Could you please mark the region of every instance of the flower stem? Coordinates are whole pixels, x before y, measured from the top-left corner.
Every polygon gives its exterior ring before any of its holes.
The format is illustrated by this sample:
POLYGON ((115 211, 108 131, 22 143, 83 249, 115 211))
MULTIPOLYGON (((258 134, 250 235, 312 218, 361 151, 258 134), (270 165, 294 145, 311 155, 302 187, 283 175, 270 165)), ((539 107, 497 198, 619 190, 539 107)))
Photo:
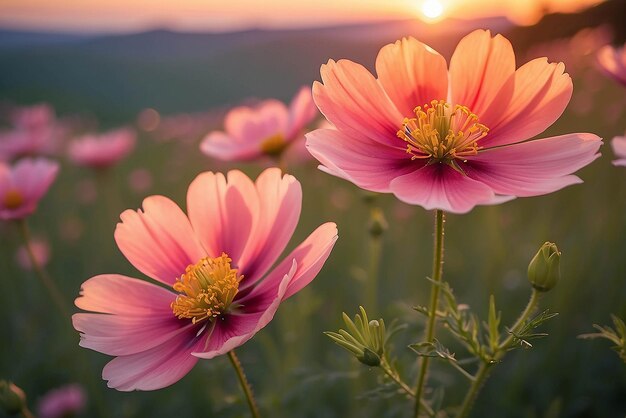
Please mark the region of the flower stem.
MULTIPOLYGON (((441 279, 442 281, 443 265, 444 239, 444 226, 445 218, 443 210, 436 210, 435 217, 434 249, 433 254, 432 280, 428 320, 426 331, 426 342, 432 342, 434 339, 434 329, 439 298, 441 279)), ((416 397, 415 401, 414 414, 415 418, 418 418, 421 410, 421 401, 429 363, 431 357, 423 356, 415 392, 416 397)))
POLYGON ((253 394, 252 389, 246 377, 242 366, 238 358, 233 350, 228 352, 228 356, 237 374, 239 381, 244 392, 246 396, 247 402, 249 406, 251 414, 253 418, 260 418, 260 414, 253 394))
POLYGON ((31 265, 37 276, 46 289, 62 316, 64 321, 68 320, 70 317, 70 313, 65 300, 55 283, 50 277, 39 263, 32 247, 31 243, 29 230, 25 219, 21 219, 17 221, 31 265))
MULTIPOLYGON (((406 394, 415 399, 415 394, 411 388, 403 381, 397 373, 393 371, 385 359, 382 361, 380 366, 387 376, 391 378, 406 394)), ((422 406, 430 417, 434 417, 434 411, 422 400, 422 406)))
MULTIPOLYGON (((511 331, 506 339, 500 344, 498 348, 498 352, 496 356, 502 352, 502 356, 507 349, 508 350, 510 344, 513 340, 520 329, 534 311, 537 305, 541 292, 533 288, 529 301, 526 307, 518 319, 515 323, 510 329, 511 331)), ((498 360, 501 356, 496 358, 498 360)))
POLYGON ((491 360, 483 360, 477 371, 460 408, 457 418, 463 418, 467 417, 484 383, 488 377, 492 365, 495 364, 504 357, 515 337, 536 308, 540 294, 540 292, 533 288, 531 296, 525 309, 515 323, 510 329, 509 335, 503 342, 499 344, 491 360))

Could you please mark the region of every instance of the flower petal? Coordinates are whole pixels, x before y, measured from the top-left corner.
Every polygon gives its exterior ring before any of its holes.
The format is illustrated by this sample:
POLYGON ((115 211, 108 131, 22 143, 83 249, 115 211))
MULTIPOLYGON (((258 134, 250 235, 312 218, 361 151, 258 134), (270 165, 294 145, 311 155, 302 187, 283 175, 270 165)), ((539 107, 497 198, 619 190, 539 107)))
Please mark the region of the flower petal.
POLYGON ((617 136, 619 137, 614 137, 611 143, 615 156, 619 159, 612 161, 613 165, 620 166, 626 166, 626 136, 617 136))
POLYGON ((423 163, 411 160, 405 149, 395 149, 381 145, 376 142, 363 137, 356 139, 340 131, 332 129, 318 129, 307 134, 307 147, 310 153, 324 165, 319 168, 328 173, 347 180, 364 189, 377 192, 389 192, 389 184, 394 178, 405 174, 414 170, 423 163))
POLYGON ((448 77, 446 60, 435 50, 411 37, 384 46, 378 54, 376 61, 376 70, 379 80, 388 96, 403 116, 410 117, 414 116, 413 109, 417 106, 422 106, 434 100, 446 100, 448 91, 448 77))
POLYGON ((100 275, 87 280, 81 287, 81 295, 76 300, 76 304, 79 308, 98 313, 78 313, 73 315, 72 320, 75 329, 81 333, 80 345, 108 355, 128 355, 150 349, 167 341, 185 330, 185 324, 173 315, 170 304, 176 297, 174 293, 152 283, 119 275, 100 275))
POLYGON ((626 45, 620 48, 614 48, 610 45, 606 45, 599 50, 596 56, 599 67, 603 72, 617 81, 626 87, 626 45))
POLYGON ((166 342, 149 350, 130 355, 117 357, 110 361, 104 368, 102 374, 103 379, 108 380, 108 387, 121 391, 144 390, 154 390, 166 387, 178 381, 190 371, 199 359, 190 354, 205 343, 206 335, 197 337, 194 329, 180 334, 166 342))
POLYGON ((19 161, 14 165, 12 176, 14 182, 14 186, 29 200, 38 201, 45 194, 56 177, 59 170, 59 163, 41 158, 33 159, 27 158, 19 161))
POLYGON ((80 296, 75 300, 75 305, 79 308, 87 311, 118 315, 168 317, 172 315, 170 304, 175 296, 173 292, 149 282, 116 274, 103 274, 88 279, 81 286, 80 296))
POLYGON ((493 189, 496 193, 519 196, 533 196, 545 194, 558 190, 569 185, 582 182, 579 178, 570 174, 587 165, 600 156, 598 152, 599 148, 602 144, 601 138, 591 134, 578 133, 525 142, 488 150, 471 157, 464 168, 469 177, 484 183, 493 189))
POLYGON ((240 290, 254 283, 263 276, 284 250, 288 243, 296 227, 301 213, 302 195, 301 185, 293 176, 289 175, 282 176, 281 170, 277 168, 268 168, 257 179, 254 193, 258 195, 259 211, 256 223, 248 244, 239 262, 240 272, 244 277, 240 286, 240 290))
POLYGON ((403 116, 397 109, 386 94, 380 84, 366 68, 349 60, 340 60, 336 62, 330 59, 320 70, 323 83, 315 82, 313 86, 313 95, 315 103, 328 120, 340 130, 356 138, 366 137, 387 146, 404 149, 404 142, 395 136, 402 124, 403 116))
POLYGON ((307 86, 303 86, 298 92, 292 100, 289 106, 289 115, 288 126, 286 134, 286 138, 291 141, 306 125, 314 119, 318 113, 317 108, 313 100, 312 95, 311 88, 307 86))
POLYGON ((527 63, 518 69, 501 90, 513 92, 511 96, 503 94, 494 100, 486 113, 489 117, 498 114, 497 118, 489 120, 484 118, 479 113, 480 121, 490 128, 488 135, 479 142, 482 147, 491 147, 515 143, 531 138, 541 133, 556 121, 562 114, 570 100, 573 88, 570 76, 564 72, 564 64, 548 63, 546 58, 538 58, 527 63))
POLYGON ((124 255, 138 270, 154 279, 170 285, 183 273, 188 265, 194 264, 205 255, 192 229, 188 218, 174 202, 164 196, 152 196, 145 199, 142 204, 143 210, 126 210, 120 216, 122 222, 117 224, 115 232, 115 239, 119 248, 124 255))
POLYGON ((245 304, 248 298, 252 298, 259 293, 264 294, 270 289, 276 289, 286 274, 292 276, 289 282, 283 299, 288 298, 309 284, 320 271, 328 257, 338 237, 337 227, 335 223, 329 222, 320 226, 313 232, 297 247, 256 286, 247 294, 243 296, 240 302, 245 304), (293 275, 289 273, 295 261, 297 268, 293 275))
POLYGON ((244 161, 254 159, 262 155, 262 151, 258 143, 237 139, 219 131, 212 131, 200 142, 200 149, 205 155, 217 158, 224 161, 244 161))
POLYGON ((506 94, 501 89, 505 83, 515 71, 515 57, 512 46, 508 40, 499 34, 492 38, 490 31, 476 30, 463 38, 459 43, 450 61, 450 98, 452 103, 467 106, 473 112, 479 116, 481 123, 488 125, 502 109, 491 108, 491 115, 486 111, 493 100, 506 94))
POLYGON ((461 214, 469 212, 473 207, 479 204, 496 204, 510 199, 496 196, 491 188, 480 182, 467 177, 445 164, 435 163, 395 179, 391 183, 391 190, 398 198, 406 203, 419 205, 428 210, 433 209, 439 209, 449 212, 461 214))
POLYGON ((289 117, 289 113, 285 105, 280 101, 274 99, 270 99, 262 101, 253 107, 242 106, 235 108, 228 112, 223 123, 227 134, 241 142, 251 142, 258 143, 267 138, 279 133, 286 134, 289 117))
POLYGON ((210 257, 217 257, 225 252, 233 261, 233 266, 240 267, 239 262, 245 247, 249 240, 253 226, 257 221, 259 213, 259 204, 256 189, 253 182, 239 170, 232 170, 225 176, 221 173, 206 172, 199 175, 193 180, 189 187, 187 197, 187 204, 190 222, 197 236, 210 257))
POLYGON ((139 315, 135 316, 111 315, 96 313, 78 313, 73 315, 72 320, 74 328, 82 334, 79 346, 109 355, 117 356, 135 354, 150 349, 168 341, 192 326, 191 322, 184 324, 170 311, 168 318, 162 318, 139 315))

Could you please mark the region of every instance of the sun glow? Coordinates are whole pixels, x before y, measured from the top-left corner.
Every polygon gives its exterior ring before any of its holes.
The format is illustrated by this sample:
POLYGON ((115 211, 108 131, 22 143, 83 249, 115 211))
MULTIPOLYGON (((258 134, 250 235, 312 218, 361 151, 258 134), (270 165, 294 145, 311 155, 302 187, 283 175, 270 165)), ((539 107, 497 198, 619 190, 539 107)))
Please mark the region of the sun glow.
POLYGON ((436 0, 425 0, 422 4, 421 10, 423 14, 426 18, 430 20, 434 20, 440 18, 444 11, 444 6, 440 1, 436 0))

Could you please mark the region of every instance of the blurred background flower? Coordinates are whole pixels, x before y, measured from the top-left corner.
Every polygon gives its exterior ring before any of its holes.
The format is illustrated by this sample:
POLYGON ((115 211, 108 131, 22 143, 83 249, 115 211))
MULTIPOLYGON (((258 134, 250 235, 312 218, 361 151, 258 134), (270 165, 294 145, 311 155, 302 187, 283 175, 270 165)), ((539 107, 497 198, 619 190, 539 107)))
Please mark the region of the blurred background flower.
POLYGON ((0 161, 0 219, 6 220, 21 219, 26 217, 34 212, 40 199, 42 199, 55 179, 60 166, 55 162, 44 159, 33 159, 27 158, 19 161, 12 166, 10 166, 0 161))
POLYGON ((51 390, 39 399, 37 411, 40 418, 70 418, 80 416, 83 412, 86 406, 87 400, 87 395, 84 388, 78 384, 71 384, 51 390))
POLYGON ((129 155, 135 147, 136 135, 132 130, 125 128, 121 128, 101 134, 90 134, 82 136, 71 141, 68 146, 68 156, 72 162, 80 166, 88 167, 96 169, 102 169, 110 167, 129 155))
POLYGON ((597 59, 599 67, 608 75, 626 87, 626 46, 622 46, 618 48, 615 48, 609 45, 606 45, 599 50, 597 54, 597 59))
POLYGON ((317 109, 314 104, 309 86, 301 87, 288 106, 277 100, 271 99, 265 100, 252 107, 244 106, 234 108, 227 113, 224 120, 224 126, 225 132, 217 131, 210 132, 200 144, 200 149, 209 156, 228 161, 245 161, 267 157, 273 157, 277 159, 296 141, 303 142, 304 127, 312 121, 317 114, 317 109))

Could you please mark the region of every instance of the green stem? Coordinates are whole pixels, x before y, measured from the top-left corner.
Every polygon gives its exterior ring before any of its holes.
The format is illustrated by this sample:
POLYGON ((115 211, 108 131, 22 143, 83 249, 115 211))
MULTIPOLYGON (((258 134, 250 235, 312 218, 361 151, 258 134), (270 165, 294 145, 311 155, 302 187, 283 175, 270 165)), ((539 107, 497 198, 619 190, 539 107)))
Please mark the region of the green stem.
POLYGON ((510 329, 512 331, 508 336, 498 347, 498 352, 496 355, 501 352, 504 354, 505 351, 508 350, 510 344, 513 340, 520 329, 534 311, 538 302, 541 292, 533 288, 529 301, 526 307, 518 319, 515 323, 510 329))
POLYGON ((48 292, 55 305, 58 309, 62 316, 64 321, 68 320, 70 317, 70 313, 65 300, 55 283, 50 277, 39 263, 36 257, 33 249, 31 243, 29 230, 25 219, 21 219, 17 221, 31 265, 36 274, 37 277, 44 286, 48 292))
POLYGON ((490 371, 490 366, 494 363, 483 361, 479 367, 479 368, 474 376, 474 379, 468 390, 464 399, 457 417, 458 418, 466 417, 470 411, 472 406, 490 371))
POLYGON ((246 377, 242 366, 238 358, 233 350, 228 352, 228 356, 235 370, 242 388, 246 396, 247 402, 249 406, 251 414, 253 418, 260 418, 260 414, 253 395, 252 389, 246 377))
POLYGON ((493 356, 492 360, 487 361, 483 360, 477 371, 460 408, 457 418, 463 418, 467 417, 481 389, 489 375, 491 366, 496 363, 504 357, 515 337, 528 319, 534 311, 538 302, 540 292, 533 288, 531 296, 525 309, 512 327, 508 336, 503 342, 499 344, 493 356))
MULTIPOLYGON (((444 237, 444 224, 445 220, 444 211, 437 209, 435 215, 435 224, 432 279, 428 321, 426 331, 426 342, 433 342, 434 338, 434 329, 439 298, 441 279, 442 281, 443 265, 444 237)), ((423 356, 415 392, 416 396, 414 411, 414 416, 418 418, 421 410, 421 403, 430 357, 423 356)))
MULTIPOLYGON (((401 389, 411 397, 415 399, 415 394, 411 388, 391 369, 386 360, 381 363, 380 366, 387 376, 391 378, 401 389)), ((434 412, 430 406, 422 400, 422 406, 429 416, 434 417, 434 412)))
POLYGON ((415 399, 415 394, 411 388, 402 380, 400 378, 397 374, 393 372, 387 363, 383 361, 380 366, 387 376, 388 376, 410 396, 415 399))

